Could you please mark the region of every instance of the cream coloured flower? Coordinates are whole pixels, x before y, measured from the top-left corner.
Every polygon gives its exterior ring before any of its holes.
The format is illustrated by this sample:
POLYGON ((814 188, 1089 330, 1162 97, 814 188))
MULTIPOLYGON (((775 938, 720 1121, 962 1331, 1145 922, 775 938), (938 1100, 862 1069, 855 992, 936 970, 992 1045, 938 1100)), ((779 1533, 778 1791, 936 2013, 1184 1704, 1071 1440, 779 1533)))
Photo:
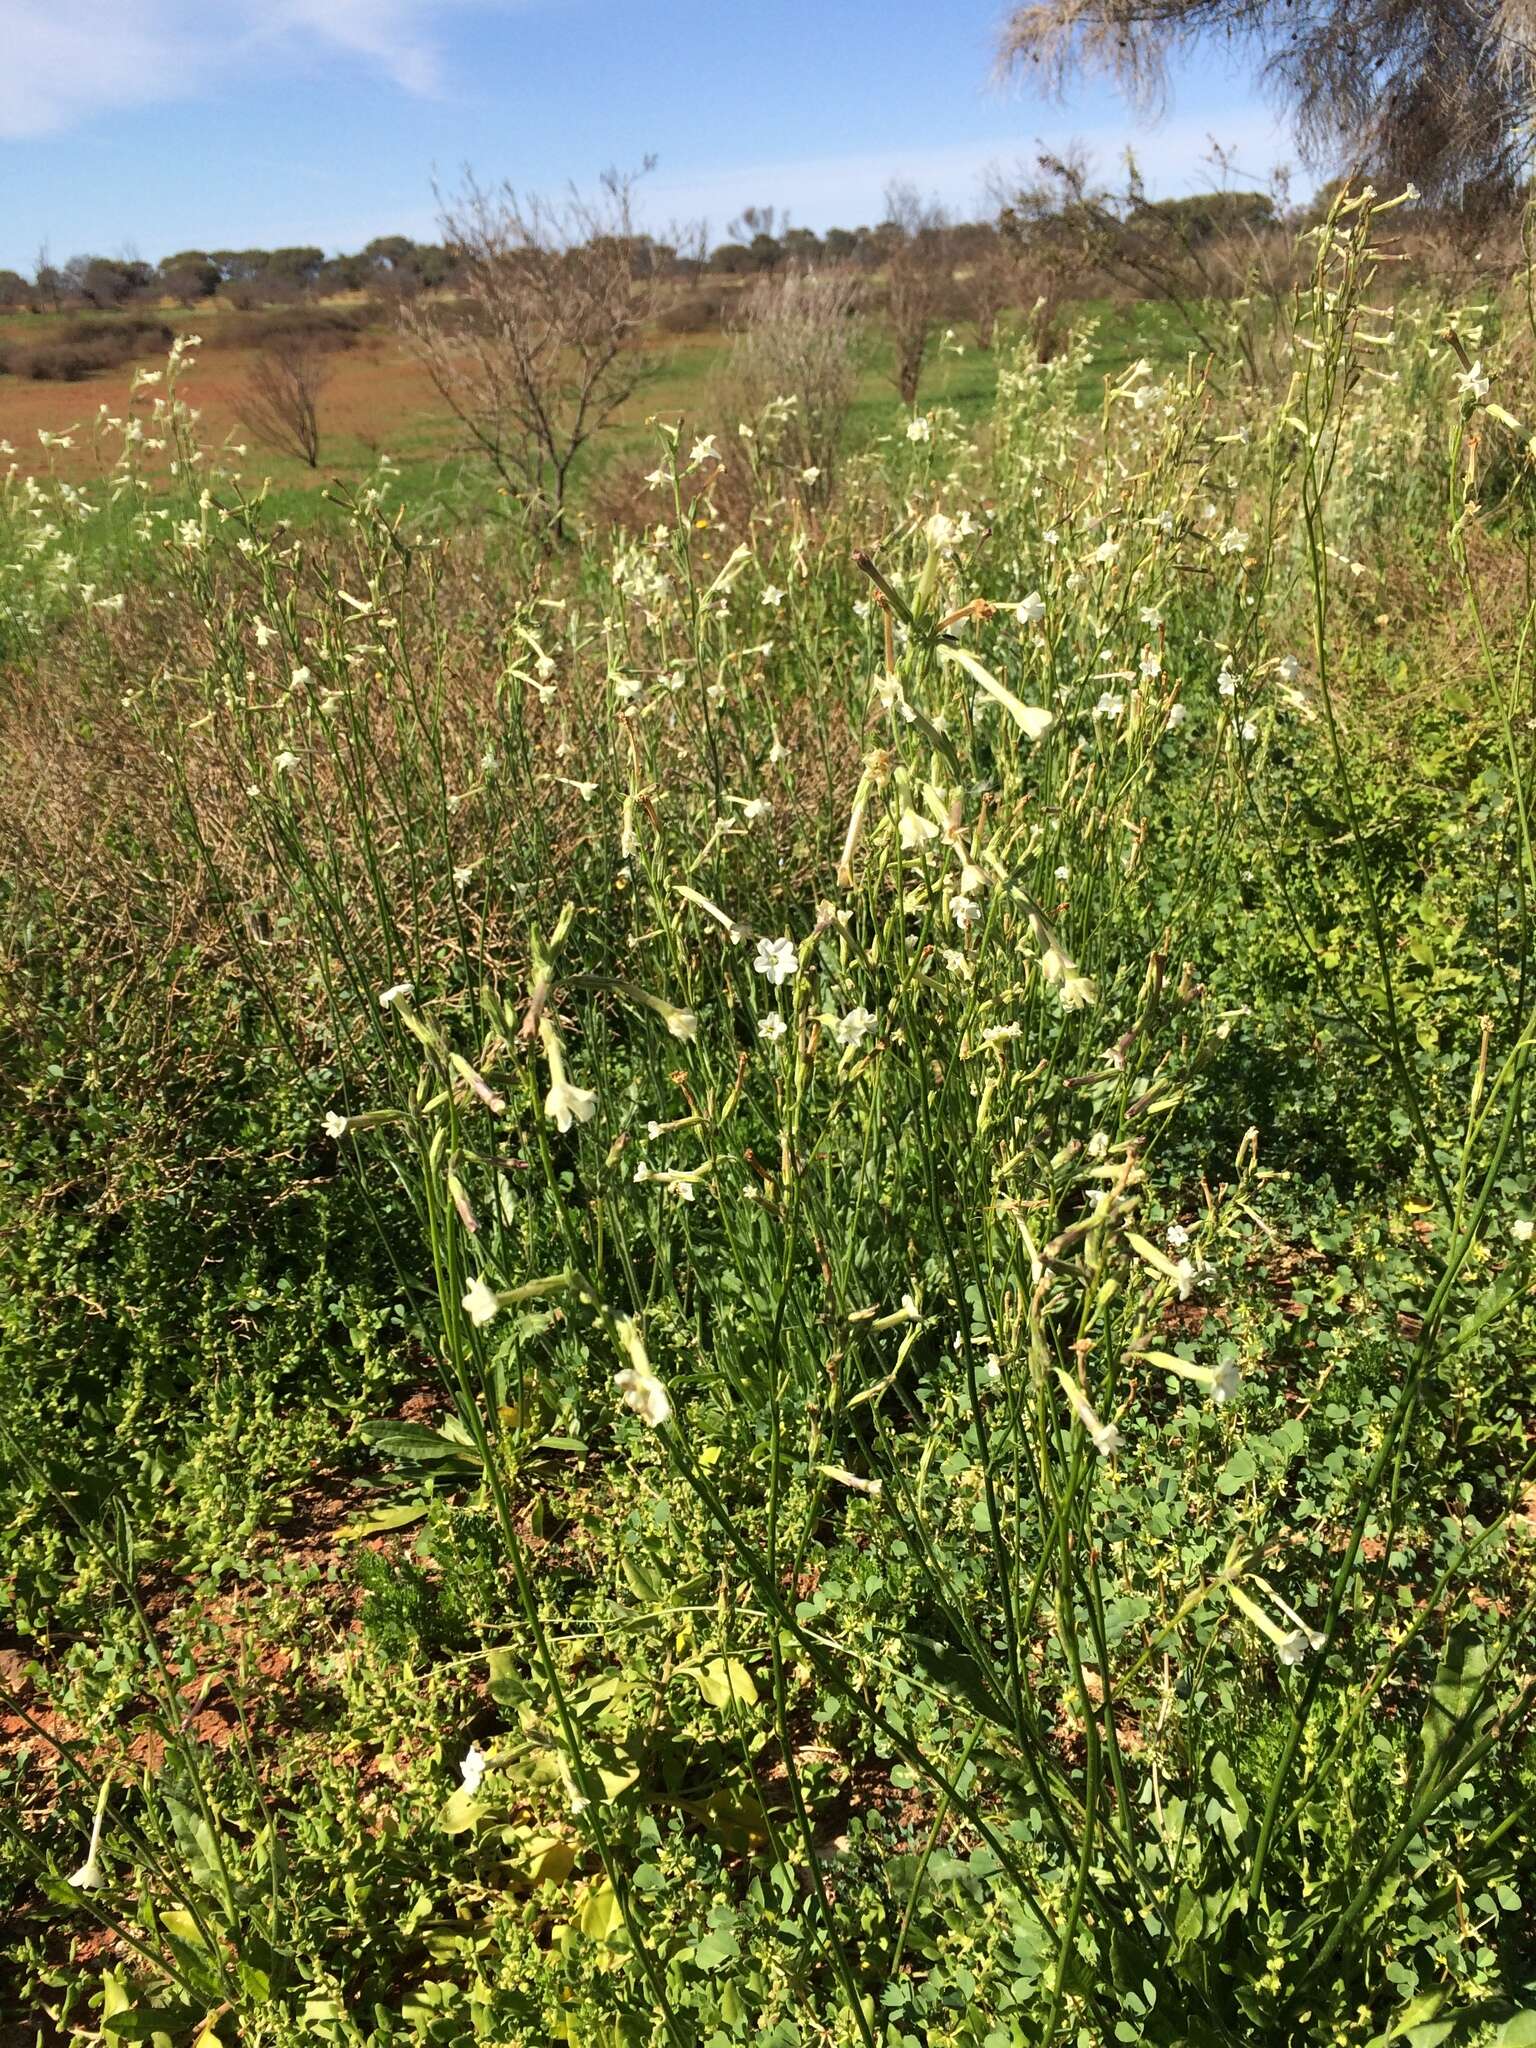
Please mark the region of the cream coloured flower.
POLYGON ((905 435, 910 442, 925 443, 931 440, 932 428, 930 419, 925 415, 918 415, 908 422, 905 435))
POLYGON ((759 939, 756 954, 752 964, 755 971, 765 976, 772 986, 781 986, 795 975, 800 965, 799 957, 792 940, 787 937, 759 939))
POLYGON ((833 1034, 839 1044, 846 1048, 857 1048, 875 1030, 878 1020, 875 1014, 862 1005, 849 1010, 832 1025, 833 1034))
POLYGON ((413 984, 409 981, 401 981, 381 991, 378 997, 378 1003, 381 1010, 388 1010, 397 1002, 413 994, 413 984))
POLYGON ((488 1758, 477 1742, 473 1742, 461 1761, 460 1768, 462 1789, 472 1797, 478 1792, 486 1771, 488 1758))
POLYGON ((644 1368, 632 1365, 621 1369, 614 1375, 614 1383, 625 1407, 638 1416, 647 1427, 654 1429, 660 1428, 672 1419, 672 1407, 665 1386, 654 1373, 644 1368))
POLYGON ((334 1140, 339 1140, 344 1136, 348 1128, 348 1117, 334 1111, 328 1111, 324 1118, 324 1129, 327 1136, 334 1140))
POLYGON ((776 1012, 769 1012, 759 1019, 757 1028, 759 1037, 769 1044, 776 1044, 786 1036, 788 1028, 783 1018, 776 1012))
POLYGON ((901 813, 898 822, 900 844, 905 851, 912 852, 938 836, 941 828, 936 822, 907 806, 901 813))
POLYGON ((461 1306, 475 1327, 484 1327, 494 1320, 499 1311, 500 1305, 496 1293, 481 1276, 475 1276, 462 1298, 461 1306))
POLYGON ((1019 624, 1026 626, 1037 624, 1045 615, 1046 606, 1038 590, 1034 590, 1018 603, 1015 609, 1015 614, 1019 624))
POLYGON ((567 1133, 574 1124, 587 1124, 596 1114, 597 1091, 579 1087, 562 1078, 553 1082, 545 1097, 544 1112, 547 1118, 555 1123, 561 1133, 567 1133))

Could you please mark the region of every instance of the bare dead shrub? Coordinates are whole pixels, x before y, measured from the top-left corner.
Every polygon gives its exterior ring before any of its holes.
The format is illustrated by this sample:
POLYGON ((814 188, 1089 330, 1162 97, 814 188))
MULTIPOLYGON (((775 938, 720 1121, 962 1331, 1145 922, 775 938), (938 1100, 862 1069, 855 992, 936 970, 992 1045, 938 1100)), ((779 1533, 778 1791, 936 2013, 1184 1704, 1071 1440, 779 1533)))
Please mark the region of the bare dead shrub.
POLYGON ((830 492, 866 346, 861 280, 853 271, 786 269, 755 282, 741 298, 741 320, 734 337, 727 386, 742 418, 759 422, 773 406, 772 435, 759 435, 759 458, 790 475, 802 495, 830 492))
POLYGON ((329 348, 310 334, 300 332, 274 337, 262 350, 253 365, 244 399, 245 416, 253 430, 268 444, 303 460, 311 469, 318 467, 320 443, 319 400, 330 373, 329 348))
POLYGON ((886 203, 892 246, 887 275, 887 305, 894 350, 891 377, 905 405, 915 405, 932 327, 949 306, 953 290, 953 259, 948 218, 935 202, 924 202, 914 186, 897 183, 887 188, 886 203))
POLYGON ((554 539, 563 536, 572 468, 592 436, 606 425, 652 368, 637 346, 659 303, 660 279, 637 262, 629 178, 610 172, 594 201, 574 193, 558 203, 505 186, 488 191, 469 179, 461 195, 443 206, 442 227, 460 273, 461 291, 455 298, 420 297, 401 308, 402 329, 442 397, 479 451, 554 539))

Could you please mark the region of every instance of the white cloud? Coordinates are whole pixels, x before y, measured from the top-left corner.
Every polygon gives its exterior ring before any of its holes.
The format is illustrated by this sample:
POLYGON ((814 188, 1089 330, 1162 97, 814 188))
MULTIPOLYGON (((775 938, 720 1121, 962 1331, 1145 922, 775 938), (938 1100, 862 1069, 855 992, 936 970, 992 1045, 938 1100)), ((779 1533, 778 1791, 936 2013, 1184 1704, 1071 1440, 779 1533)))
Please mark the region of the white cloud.
POLYGON ((430 95, 441 88, 441 64, 434 23, 456 5, 515 5, 517 0, 46 0, 0 0, 0 140, 27 138, 67 129, 103 111, 185 99, 238 72, 242 63, 302 62, 339 54, 379 71, 407 92, 430 95))
POLYGON ((1074 143, 1085 149, 1099 171, 1111 180, 1128 143, 1134 148, 1143 178, 1154 195, 1166 196, 1203 189, 1217 182, 1209 163, 1212 136, 1233 161, 1232 183, 1260 183, 1295 156, 1290 130, 1260 107, 1241 107, 1229 116, 1189 115, 1154 123, 1125 112, 1119 120, 1057 121, 1032 134, 924 148, 894 145, 884 150, 658 174, 639 188, 640 211, 654 232, 673 222, 706 220, 715 239, 723 239, 726 223, 748 204, 771 204, 799 225, 821 230, 831 225, 873 224, 883 217, 885 188, 894 180, 909 181, 959 217, 987 212, 986 189, 991 172, 1019 172, 1021 183, 1031 178, 1040 147, 1059 151, 1074 143))

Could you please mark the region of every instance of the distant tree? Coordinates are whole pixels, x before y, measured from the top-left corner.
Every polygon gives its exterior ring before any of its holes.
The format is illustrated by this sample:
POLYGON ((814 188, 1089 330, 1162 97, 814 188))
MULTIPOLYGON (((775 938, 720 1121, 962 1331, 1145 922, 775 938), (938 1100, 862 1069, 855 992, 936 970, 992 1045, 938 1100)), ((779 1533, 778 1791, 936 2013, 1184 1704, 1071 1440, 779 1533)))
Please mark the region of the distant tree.
POLYGON ((219 267, 223 281, 230 284, 251 283, 264 274, 269 262, 269 252, 258 249, 237 250, 225 249, 210 252, 211 260, 219 267))
POLYGON ((784 261, 797 265, 803 269, 813 267, 822 260, 826 252, 821 238, 811 230, 800 228, 786 228, 780 238, 784 261))
POLYGON ((575 193, 554 203, 504 186, 489 191, 471 180, 442 210, 445 239, 455 255, 459 291, 454 299, 424 295, 404 303, 403 328, 445 402, 498 475, 523 498, 554 540, 564 535, 571 472, 580 453, 648 374, 650 366, 636 348, 659 303, 660 281, 632 274, 633 179, 610 172, 594 200, 575 193))
POLYGON ((35 310, 58 311, 62 303, 65 289, 63 274, 51 261, 48 245, 44 243, 39 248, 35 263, 32 302, 35 310))
POLYGON ((306 291, 314 285, 325 262, 324 251, 317 247, 301 245, 276 249, 269 253, 262 277, 264 281, 279 282, 306 291))
POLYGON ((63 270, 68 290, 87 304, 100 309, 108 309, 121 305, 153 283, 155 274, 149 265, 136 259, 118 259, 89 255, 72 257, 63 270))
POLYGON ((163 258, 158 267, 159 281, 166 292, 183 304, 188 305, 210 297, 216 292, 221 279, 220 268, 205 251, 188 250, 163 258))
POLYGON ((1166 96, 1169 58, 1204 40, 1246 46, 1262 79, 1294 114, 1305 153, 1318 166, 1366 169, 1379 180, 1412 181, 1428 194, 1477 208, 1509 200, 1530 162, 1536 97, 1536 4, 1531 0, 1293 0, 1283 7, 1254 0, 1037 0, 1015 9, 1004 30, 1000 57, 1005 68, 1025 68, 1059 89, 1087 70, 1109 74, 1147 107, 1166 96))
POLYGON ((374 238, 360 252, 361 261, 370 269, 381 269, 398 274, 411 265, 417 245, 407 237, 400 235, 387 235, 374 238))
POLYGON ((318 466, 320 447, 319 401, 330 372, 329 356, 315 336, 297 331, 275 337, 261 350, 254 363, 244 397, 244 415, 257 434, 271 446, 298 457, 312 469, 318 466))
POLYGON ((726 242, 716 247, 710 255, 709 265, 712 270, 727 275, 746 275, 756 268, 750 249, 740 243, 726 242))
POLYGON ((823 253, 827 260, 837 263, 846 263, 855 260, 859 252, 859 236, 854 232, 838 226, 828 230, 822 240, 823 253))
POLYGON ((0 308, 11 310, 28 306, 32 300, 33 288, 21 274, 11 269, 0 269, 0 308))
POLYGON ((315 289, 322 293, 352 292, 366 288, 373 281, 374 274, 361 254, 340 254, 325 260, 314 280, 315 289))
POLYGON ((893 183, 886 193, 887 218, 878 232, 888 251, 888 307, 895 354, 890 375, 906 405, 915 405, 932 329, 950 294, 953 263, 947 217, 935 201, 925 202, 911 184, 893 183))

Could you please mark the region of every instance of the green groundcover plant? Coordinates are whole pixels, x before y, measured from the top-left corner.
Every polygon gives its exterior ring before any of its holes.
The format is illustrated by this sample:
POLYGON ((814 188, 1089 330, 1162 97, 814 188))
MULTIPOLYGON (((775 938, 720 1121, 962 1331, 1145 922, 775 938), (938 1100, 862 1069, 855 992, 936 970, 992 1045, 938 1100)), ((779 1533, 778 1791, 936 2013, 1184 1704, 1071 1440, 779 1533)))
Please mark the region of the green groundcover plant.
POLYGON ((1392 297, 1390 203, 1340 195, 1260 386, 1234 361, 1126 362, 1079 408, 1090 330, 1050 362, 1018 350, 979 435, 941 408, 899 414, 816 504, 774 458, 794 394, 728 431, 658 420, 649 523, 554 550, 515 523, 458 529, 402 498, 386 467, 331 534, 295 534, 194 431, 185 349, 102 437, 102 487, 5 486, 0 577, 9 727, 32 744, 4 890, 7 1246, 0 1336, 5 1864, 17 2040, 400 2043, 1507 2043, 1536 2039, 1536 1929, 1530 1909, 1533 1217, 1525 1090, 1533 1040, 1531 537, 1520 301, 1461 310, 1392 297), (144 416, 178 455, 169 499, 138 472, 144 416))

